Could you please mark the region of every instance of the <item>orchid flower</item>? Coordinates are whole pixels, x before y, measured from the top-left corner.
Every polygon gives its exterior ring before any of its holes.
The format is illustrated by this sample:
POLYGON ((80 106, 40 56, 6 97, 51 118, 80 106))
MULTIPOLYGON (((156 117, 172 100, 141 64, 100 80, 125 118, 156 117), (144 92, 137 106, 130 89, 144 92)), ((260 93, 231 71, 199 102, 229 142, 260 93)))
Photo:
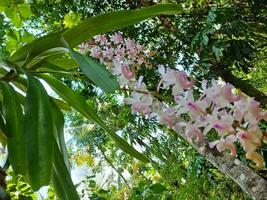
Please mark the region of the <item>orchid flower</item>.
POLYGON ((176 80, 179 85, 184 89, 188 89, 192 88, 195 83, 195 81, 193 78, 190 82, 188 79, 187 75, 185 71, 179 71, 176 75, 176 80))
POLYGON ((217 131, 219 135, 227 135, 235 132, 235 131, 232 125, 233 125, 234 120, 232 116, 224 110, 224 111, 219 112, 216 110, 215 109, 212 113, 212 115, 209 114, 207 117, 207 124, 208 124, 205 128, 203 132, 205 135, 213 128, 217 131))
POLYGON ((114 61, 113 66, 111 70, 112 74, 118 76, 118 80, 121 86, 122 84, 123 86, 129 84, 130 81, 134 81, 135 74, 130 69, 129 65, 127 64, 121 64, 117 62, 115 62, 114 61))
POLYGON ((262 133, 259 128, 252 127, 254 128, 247 130, 249 131, 239 131, 237 135, 238 138, 241 143, 241 144, 243 148, 246 152, 254 151, 261 145, 262 133))
POLYGON ((94 58, 101 58, 102 55, 101 48, 97 46, 93 46, 91 49, 91 56, 94 58))
POLYGON ((258 123, 262 120, 267 120, 267 111, 262 111, 258 102, 242 93, 229 84, 220 84, 213 79, 209 86, 206 80, 201 81, 202 93, 198 98, 194 97, 193 88, 195 80, 188 78, 186 71, 179 71, 170 68, 166 68, 162 65, 158 66, 158 71, 161 77, 156 91, 161 93, 160 89, 171 90, 174 100, 172 103, 167 103, 158 99, 152 95, 153 93, 148 90, 141 75, 137 81, 135 73, 142 64, 150 65, 147 58, 154 55, 141 45, 129 38, 125 39, 118 32, 110 36, 99 35, 94 37, 96 45, 92 45, 86 43, 80 46, 82 52, 87 52, 87 48, 91 48, 90 50, 93 57, 111 65, 111 72, 118 77, 118 81, 120 85, 130 89, 131 93, 130 97, 124 99, 125 104, 131 105, 132 113, 139 113, 146 116, 158 119, 159 124, 165 124, 170 128, 179 133, 181 129, 185 130, 185 134, 189 141, 200 142, 207 134, 212 129, 216 131, 220 139, 208 144, 212 148, 216 147, 219 152, 229 150, 232 156, 236 156, 236 141, 240 143, 246 153, 246 158, 250 160, 254 163, 256 168, 264 168, 264 160, 261 154, 256 150, 261 146, 263 141, 267 143, 267 132, 263 134, 259 128, 258 123))
POLYGON ((255 164, 255 166, 253 166, 254 168, 261 169, 264 167, 264 160, 262 156, 262 154, 261 156, 258 152, 254 151, 251 151, 246 153, 246 158, 253 161, 255 164))
POLYGON ((209 147, 212 148, 216 147, 219 152, 224 152, 222 151, 228 150, 230 151, 232 156, 236 156, 236 148, 234 142, 238 141, 237 140, 237 137, 234 135, 228 135, 227 137, 219 140, 217 140, 213 142, 209 143, 209 147))
POLYGON ((138 112, 142 114, 143 115, 149 114, 151 111, 150 105, 151 107, 153 100, 153 98, 150 93, 146 94, 136 92, 132 92, 132 94, 130 98, 125 98, 124 101, 125 104, 132 105, 132 113, 136 113, 138 112))
POLYGON ((160 111, 159 118, 159 123, 163 124, 167 124, 169 128, 173 128, 175 120, 175 115, 176 109, 174 108, 167 108, 167 109, 165 108, 161 113, 160 111))
POLYGON ((118 44, 123 43, 123 38, 121 34, 116 33, 110 36, 110 40, 115 44, 118 44))
POLYGON ((230 102, 240 101, 239 100, 241 99, 241 95, 240 93, 236 94, 232 94, 234 93, 232 92, 234 88, 234 87, 229 84, 224 85, 221 89, 221 94, 224 98, 230 102))
POLYGON ((97 35, 93 37, 96 42, 101 44, 102 45, 107 45, 108 43, 108 41, 105 35, 97 35))
POLYGON ((158 73, 159 72, 161 76, 161 80, 159 84, 163 83, 163 88, 168 90, 170 85, 174 85, 176 82, 176 74, 175 70, 168 68, 166 69, 164 66, 160 65, 158 69, 158 73))
POLYGON ((199 128, 192 124, 189 124, 186 128, 185 134, 188 139, 192 142, 193 140, 197 142, 199 142, 203 139, 203 135, 200 130, 199 128))

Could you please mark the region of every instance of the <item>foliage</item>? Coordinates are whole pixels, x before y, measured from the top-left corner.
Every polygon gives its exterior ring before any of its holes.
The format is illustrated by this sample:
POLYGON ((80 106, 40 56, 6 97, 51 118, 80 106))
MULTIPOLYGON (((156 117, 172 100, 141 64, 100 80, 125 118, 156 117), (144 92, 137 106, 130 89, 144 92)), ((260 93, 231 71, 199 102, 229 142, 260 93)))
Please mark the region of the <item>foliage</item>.
POLYGON ((27 200, 37 200, 37 196, 31 188, 29 184, 26 183, 22 176, 18 175, 17 175, 13 172, 11 171, 7 174, 11 177, 9 178, 11 179, 7 180, 7 189, 11 197, 11 199, 18 200, 24 199, 27 200))
MULTIPOLYGON (((264 42, 266 38, 265 24, 261 22, 266 18, 266 3, 259 1, 180 1, 174 5, 154 5, 155 1, 74 1, 57 0, 47 1, 13 1, 5 0, 0 2, 0 57, 3 61, 0 66, 1 88, 1 129, 4 134, 1 138, 3 146, 7 142, 10 162, 13 170, 7 189, 13 198, 16 192, 33 199, 36 198, 26 182, 34 189, 52 183, 48 199, 56 199, 54 189, 60 199, 79 199, 69 173, 75 159, 78 164, 87 163, 95 173, 103 172, 105 166, 110 166, 117 180, 110 178, 111 184, 105 187, 99 186, 90 178, 84 182, 85 186, 84 194, 88 192, 92 199, 195 199, 248 199, 232 181, 219 172, 200 156, 182 139, 170 132, 163 126, 156 126, 154 119, 146 119, 138 115, 133 115, 130 109, 121 104, 120 97, 130 95, 127 91, 113 91, 119 87, 116 80, 101 64, 73 50, 77 45, 90 39, 95 35, 120 29, 123 34, 132 38, 148 47, 155 55, 148 60, 153 65, 166 64, 174 68, 182 66, 197 78, 221 78, 240 88, 246 93, 259 99, 264 104, 264 92, 266 92, 266 46, 264 42), (83 127, 72 131, 73 138, 69 143, 74 143, 76 148, 66 149, 63 132, 64 124, 62 109, 65 115, 65 125, 69 127, 83 127), (57 98, 48 95, 41 83, 47 82, 57 94, 57 98), (137 152, 133 147, 141 148, 144 153, 137 152), (131 178, 125 178, 123 173, 129 173, 131 178), (161 14, 178 14, 178 16, 167 16, 161 14), (71 163, 68 162, 68 152, 71 157, 71 163), (132 10, 141 7, 148 7, 140 10, 132 10), (113 93, 104 95, 104 91, 113 93), (22 174, 25 182, 21 182, 22 174), (145 162, 137 161, 134 157, 145 162)), ((154 68, 148 69, 142 66, 139 71, 145 77, 148 88, 154 90, 159 77, 154 68)), ((170 93, 166 92, 165 98, 171 97, 170 93)))

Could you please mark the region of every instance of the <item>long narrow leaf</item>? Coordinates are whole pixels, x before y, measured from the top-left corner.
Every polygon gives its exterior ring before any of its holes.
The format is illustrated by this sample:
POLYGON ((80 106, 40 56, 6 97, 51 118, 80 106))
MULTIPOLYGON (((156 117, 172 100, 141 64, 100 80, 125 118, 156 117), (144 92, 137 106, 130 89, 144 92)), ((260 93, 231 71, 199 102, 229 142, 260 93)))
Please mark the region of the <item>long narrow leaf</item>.
POLYGON ((112 92, 117 89, 119 85, 116 78, 108 71, 104 65, 99 63, 92 59, 87 56, 81 54, 72 50, 70 50, 71 54, 76 60, 78 63, 80 68, 87 77, 91 80, 98 86, 106 92, 112 92))
POLYGON ((70 165, 68 157, 68 153, 64 137, 64 118, 63 114, 59 108, 57 106, 51 98, 50 100, 51 106, 51 110, 53 115, 54 127, 55 128, 54 133, 55 139, 58 145, 60 151, 63 157, 65 163, 69 171, 70 171, 70 165))
POLYGON ((25 125, 24 129, 25 133, 26 149, 27 160, 28 174, 29 181, 31 186, 32 186, 33 190, 37 190, 41 187, 49 184, 51 177, 53 158, 54 137, 53 132, 54 131, 53 122, 49 98, 43 86, 37 79, 32 76, 28 74, 28 84, 27 82, 28 87, 27 92, 25 103, 25 119, 24 121, 25 125))
POLYGON ((52 181, 57 195, 60 200, 78 200, 80 199, 78 195, 75 187, 72 182, 70 174, 64 162, 63 157, 60 152, 57 146, 58 145, 55 145, 54 150, 55 155, 54 156, 54 161, 52 177, 52 181))
POLYGON ((0 82, 0 85, 2 89, 3 93, 3 113, 6 123, 5 130, 4 130, 7 135, 7 141, 8 151, 10 162, 12 166, 15 173, 24 175, 26 174, 25 149, 25 144, 23 131, 24 127, 23 120, 23 114, 21 105, 18 98, 17 94, 13 88, 12 86, 5 82, 0 82))
POLYGON ((70 47, 75 47, 85 41, 91 38, 95 35, 115 30, 129 26, 137 23, 148 18, 163 14, 168 15, 180 14, 186 12, 182 6, 177 4, 161 4, 153 6, 134 10, 125 10, 107 13, 95 16, 84 21, 78 25, 64 32, 63 35, 64 39, 69 43, 70 47))
POLYGON ((88 119, 96 123, 109 134, 109 135, 123 151, 144 162, 149 162, 149 159, 147 158, 142 154, 136 150, 124 140, 120 137, 113 131, 108 128, 102 120, 98 116, 88 105, 84 99, 84 98, 56 79, 50 76, 44 75, 39 75, 39 77, 46 81, 53 89, 53 90, 57 92, 59 96, 75 109, 88 119))

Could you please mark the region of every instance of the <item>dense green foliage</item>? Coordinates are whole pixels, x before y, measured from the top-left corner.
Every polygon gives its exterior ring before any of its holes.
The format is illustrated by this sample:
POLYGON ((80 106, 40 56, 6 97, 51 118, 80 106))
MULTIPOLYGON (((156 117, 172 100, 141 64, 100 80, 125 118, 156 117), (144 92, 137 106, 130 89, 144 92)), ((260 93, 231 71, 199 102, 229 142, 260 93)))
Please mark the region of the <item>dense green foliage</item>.
MULTIPOLYGON (((118 31, 148 47, 155 55, 150 58, 152 69, 142 65, 139 73, 144 75, 148 88, 155 91, 160 78, 155 69, 158 64, 164 64, 173 68, 182 67, 198 79, 221 79, 229 82, 247 94, 253 96, 266 108, 267 100, 266 30, 267 12, 267 5, 265 1, 256 0, 242 1, 169 1, 174 4, 157 5, 154 1, 114 1, 60 0, 44 1, 5 0, 0 2, 0 38, 1 112, 0 117, 1 133, 0 137, 2 145, 7 144, 9 161, 13 169, 8 174, 7 189, 12 199, 37 199, 36 194, 31 189, 36 190, 45 185, 50 184, 47 199, 79 199, 75 186, 82 188, 79 194, 82 199, 129 199, 133 200, 146 199, 250 199, 232 180, 221 173, 200 155, 185 141, 175 133, 154 121, 132 113, 129 107, 122 104, 121 98, 129 95, 128 91, 119 90, 117 81, 103 65, 87 56, 78 53, 75 49, 81 43, 91 39, 96 34, 118 31), (101 179, 89 176, 76 185, 71 182, 70 169, 87 165, 94 175, 109 173, 109 178, 102 177, 106 184, 101 185, 101 179), (49 96, 42 84, 44 80, 58 96, 49 96), (71 138, 65 146, 64 135, 64 126, 71 138), (23 95, 13 88, 14 86, 22 91, 23 95)), ((170 92, 166 92, 162 98, 166 100, 172 98, 170 92)), ((266 179, 266 172, 260 170, 259 174, 266 179)), ((267 160, 267 151, 263 147, 262 152, 267 160)))

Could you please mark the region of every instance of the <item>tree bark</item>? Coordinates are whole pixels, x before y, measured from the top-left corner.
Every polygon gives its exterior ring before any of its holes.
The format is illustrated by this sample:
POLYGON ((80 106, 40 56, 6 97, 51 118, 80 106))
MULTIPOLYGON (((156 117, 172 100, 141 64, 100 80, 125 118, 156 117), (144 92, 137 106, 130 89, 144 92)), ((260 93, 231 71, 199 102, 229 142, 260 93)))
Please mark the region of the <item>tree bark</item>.
POLYGON ((215 149, 210 149, 208 145, 208 141, 204 140, 200 143, 196 144, 190 142, 184 133, 178 132, 186 141, 190 143, 195 150, 212 164, 224 174, 228 176, 240 186, 243 191, 256 200, 267 200, 267 181, 261 177, 255 172, 247 166, 243 164, 240 160, 233 158, 226 154, 220 153, 215 149))

